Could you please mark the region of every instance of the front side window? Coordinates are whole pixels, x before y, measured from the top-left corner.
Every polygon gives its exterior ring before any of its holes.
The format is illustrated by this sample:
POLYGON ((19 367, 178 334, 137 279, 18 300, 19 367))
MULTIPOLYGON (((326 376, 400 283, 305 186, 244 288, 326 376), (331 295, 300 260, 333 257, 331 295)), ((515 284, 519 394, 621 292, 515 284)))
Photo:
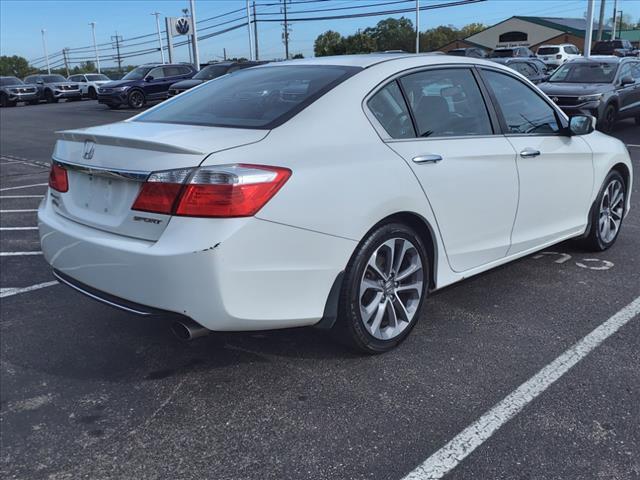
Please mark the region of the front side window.
POLYGON ((407 75, 401 79, 401 83, 414 116, 418 137, 434 137, 484 135, 493 133, 487 109, 476 81, 473 75, 469 69, 446 69, 442 70, 431 70, 407 75))
POLYGON ((524 83, 508 75, 493 71, 486 70, 482 73, 493 92, 506 124, 507 133, 522 134, 553 134, 560 131, 556 115, 555 110, 536 93, 524 83))
POLYGON ((289 65, 245 69, 213 80, 200 87, 166 102, 157 108, 142 114, 135 121, 243 128, 269 129, 280 125, 340 83, 362 69, 357 67, 306 65, 289 65))
POLYGON ((400 89, 396 81, 394 81, 383 88, 374 95, 368 102, 368 107, 391 138, 411 138, 415 136, 412 121, 408 110, 400 89))
POLYGON ((624 64, 620 67, 618 81, 621 81, 623 78, 631 76, 632 66, 630 63, 625 63, 627 64, 624 64))
POLYGON ((634 62, 630 65, 632 65, 632 69, 631 74, 633 78, 637 81, 640 81, 640 62, 634 62))

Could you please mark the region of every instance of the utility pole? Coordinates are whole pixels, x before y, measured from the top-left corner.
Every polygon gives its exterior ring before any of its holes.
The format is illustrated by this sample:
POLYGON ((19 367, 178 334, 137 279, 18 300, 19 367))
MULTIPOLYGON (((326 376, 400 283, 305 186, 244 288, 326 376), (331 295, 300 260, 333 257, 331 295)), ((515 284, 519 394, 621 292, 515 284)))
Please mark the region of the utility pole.
POLYGON ((120 43, 122 40, 122 36, 118 36, 117 30, 115 36, 111 36, 111 39, 114 44, 115 42, 116 53, 117 51, 116 57, 118 65, 118 71, 120 74, 122 73, 121 62, 122 61, 120 53, 120 43))
POLYGON ((200 71, 200 62, 198 46, 197 31, 196 21, 195 6, 195 0, 190 0, 191 13, 191 17, 193 28, 193 59, 195 66, 196 71, 200 71))
POLYGON ((283 39, 285 47, 285 59, 288 60, 289 58, 289 32, 287 12, 287 0, 283 0, 283 4, 284 8, 283 12, 284 14, 284 21, 283 25, 284 29, 283 34, 283 39))
POLYGON ((258 28, 257 24, 256 7, 256 3, 257 2, 253 1, 253 16, 254 22, 253 27, 254 25, 254 36, 255 48, 254 46, 255 54, 255 60, 258 61, 259 59, 259 55, 258 28))
POLYGON ((226 61, 227 59, 226 48, 223 47, 223 60, 226 61))
POLYGON ((587 20, 586 24, 585 41, 584 54, 585 58, 589 58, 591 54, 591 49, 593 29, 594 11, 594 0, 588 0, 587 20))
POLYGON ((612 40, 616 38, 617 17, 617 0, 614 0, 613 19, 613 26, 611 38, 612 40))
POLYGON ((416 27, 415 25, 416 33, 416 40, 415 49, 416 53, 419 53, 419 32, 420 18, 419 14, 420 8, 420 0, 416 0, 416 27))
POLYGON ((246 0, 246 12, 247 24, 249 43, 249 54, 250 60, 254 60, 253 43, 254 45, 253 36, 253 32, 251 24, 250 9, 249 0, 246 0))
POLYGON ((64 64, 66 72, 66 76, 69 77, 70 73, 69 70, 68 59, 67 55, 68 55, 69 48, 67 47, 65 48, 63 48, 62 52, 63 56, 64 64))
POLYGON ((91 25, 92 29, 92 33, 94 49, 96 61, 97 68, 97 72, 100 74, 101 72, 99 56, 96 41, 95 32, 95 28, 96 22, 90 22, 89 25, 91 25))
POLYGON ((601 0, 598 27, 597 41, 601 41, 602 39, 604 27, 604 20, 606 4, 606 0, 601 0))
POLYGON ((165 24, 167 37, 168 51, 168 55, 169 63, 173 63, 173 45, 170 21, 169 17, 165 17, 165 24))
POLYGON ((46 60, 47 70, 48 74, 51 74, 49 59, 47 49, 45 33, 46 31, 47 30, 43 29, 41 31, 42 35, 43 47, 46 60))
POLYGON ((159 16, 161 15, 160 12, 153 12, 155 13, 151 13, 151 15, 155 16, 156 20, 157 34, 159 45, 160 52, 161 56, 161 61, 163 65, 165 63, 165 59, 163 49, 160 27, 159 16))

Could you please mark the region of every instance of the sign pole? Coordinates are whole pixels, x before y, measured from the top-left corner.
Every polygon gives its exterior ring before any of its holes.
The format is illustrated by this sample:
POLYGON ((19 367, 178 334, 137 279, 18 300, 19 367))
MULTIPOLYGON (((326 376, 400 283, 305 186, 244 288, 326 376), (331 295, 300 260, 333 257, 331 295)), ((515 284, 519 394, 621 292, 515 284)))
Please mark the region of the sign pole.
POLYGON ((197 30, 196 24, 195 5, 195 0, 190 0, 191 14, 191 19, 193 31, 192 33, 193 43, 193 59, 195 66, 196 71, 200 71, 200 62, 198 45, 197 30))
POLYGON ((166 30, 167 38, 168 51, 169 63, 173 63, 173 49, 172 34, 171 30, 170 19, 169 17, 165 17, 166 30))

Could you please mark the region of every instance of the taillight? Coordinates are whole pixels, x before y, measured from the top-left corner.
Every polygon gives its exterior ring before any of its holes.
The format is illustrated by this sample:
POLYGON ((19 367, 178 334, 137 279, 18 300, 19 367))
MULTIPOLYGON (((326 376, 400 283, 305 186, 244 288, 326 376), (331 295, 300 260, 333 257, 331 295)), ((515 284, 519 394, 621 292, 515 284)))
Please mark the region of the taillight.
POLYGON ((153 173, 143 186, 131 209, 182 216, 209 217, 242 217, 255 215, 278 191, 291 175, 291 171, 285 168, 256 165, 239 164, 235 165, 211 166, 194 169, 166 171, 153 173))
POLYGON ((55 163, 52 163, 49 178, 49 187, 55 190, 63 193, 68 191, 68 182, 67 171, 63 168, 55 163))

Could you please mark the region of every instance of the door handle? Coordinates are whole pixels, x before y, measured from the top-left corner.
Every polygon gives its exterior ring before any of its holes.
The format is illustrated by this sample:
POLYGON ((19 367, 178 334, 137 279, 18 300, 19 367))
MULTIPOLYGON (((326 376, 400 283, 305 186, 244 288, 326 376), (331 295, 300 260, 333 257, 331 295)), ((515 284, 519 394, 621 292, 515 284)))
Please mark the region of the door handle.
POLYGON ((520 156, 523 158, 529 158, 539 156, 541 152, 537 150, 530 148, 525 148, 520 152, 520 156))
POLYGON ((426 154, 428 155, 423 155, 417 156, 412 159, 414 163, 422 164, 431 163, 437 163, 443 160, 442 156, 435 154, 426 154))

